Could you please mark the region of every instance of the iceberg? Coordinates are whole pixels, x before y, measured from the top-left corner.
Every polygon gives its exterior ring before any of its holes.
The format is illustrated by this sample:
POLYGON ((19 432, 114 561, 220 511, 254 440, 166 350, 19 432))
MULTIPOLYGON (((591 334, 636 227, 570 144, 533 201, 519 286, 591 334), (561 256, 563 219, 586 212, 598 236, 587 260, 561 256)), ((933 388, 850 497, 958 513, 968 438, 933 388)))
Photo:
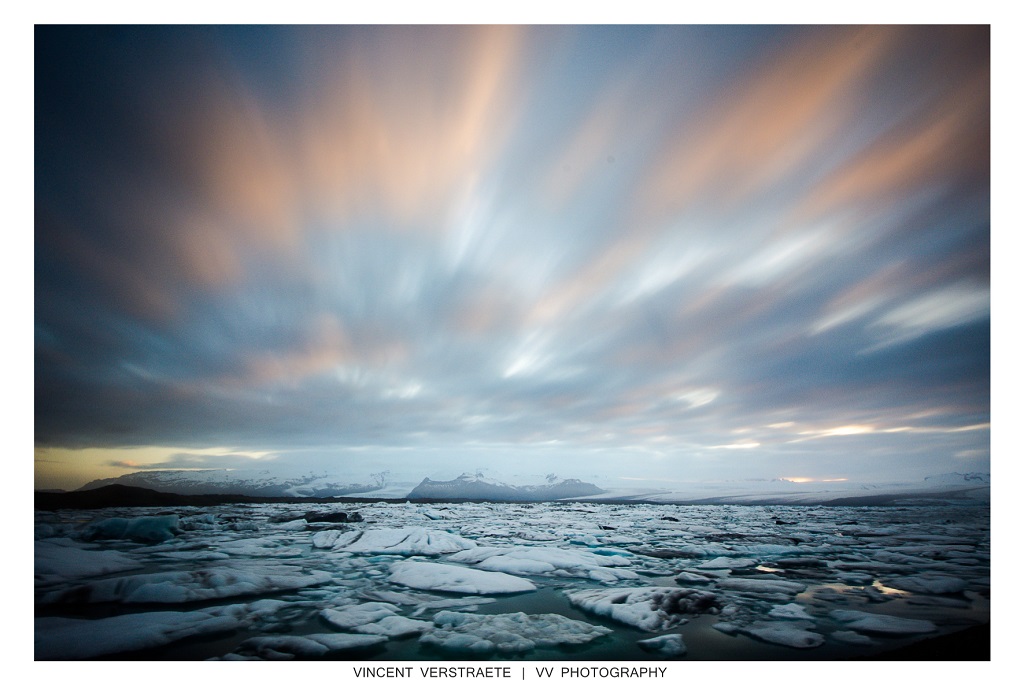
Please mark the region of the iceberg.
POLYGON ((969 587, 968 582, 960 578, 943 575, 915 575, 887 580, 887 585, 897 589, 921 594, 936 595, 960 593, 969 587))
POLYGON ((836 620, 853 630, 861 633, 889 635, 906 635, 930 633, 937 630, 936 625, 930 621, 917 619, 912 619, 880 614, 873 614, 852 610, 833 610, 830 615, 836 620))
POLYGON ((232 630, 239 625, 234 618, 199 612, 160 611, 156 612, 137 613, 90 620, 58 617, 44 617, 35 619, 35 659, 83 659, 161 646, 188 637, 232 630))
POLYGON ((665 630, 685 623, 687 614, 718 613, 720 605, 716 597, 711 593, 685 588, 661 587, 584 590, 566 594, 573 605, 596 615, 606 617, 645 631, 665 630))
POLYGON ((248 639, 241 643, 238 650, 244 653, 251 653, 260 658, 278 660, 285 659, 322 657, 332 652, 371 647, 386 642, 387 638, 376 635, 332 633, 328 634, 314 634, 306 636, 281 635, 273 636, 260 636, 248 639))
POLYGON ((741 627, 739 631, 766 642, 802 649, 817 647, 824 643, 824 636, 808 630, 791 621, 780 622, 760 621, 749 626, 741 627))
POLYGON ((644 640, 638 641, 638 645, 643 649, 650 651, 655 652, 667 657, 678 657, 686 654, 687 650, 682 634, 669 634, 644 640))
POLYGON ((532 581, 503 573, 478 570, 460 566, 412 560, 406 560, 393 565, 388 579, 392 582, 416 589, 471 594, 500 594, 533 591, 537 589, 532 581))
POLYGON ((95 521, 86 526, 81 533, 82 540, 91 541, 107 539, 121 539, 145 543, 160 543, 172 539, 180 532, 179 525, 179 517, 175 515, 160 515, 129 518, 114 517, 95 521))
POLYGON ((226 568, 212 568, 203 570, 162 572, 100 579, 87 584, 47 594, 40 600, 44 603, 180 603, 267 593, 289 590, 330 582, 334 577, 323 571, 310 571, 306 573, 296 568, 287 571, 287 566, 277 566, 274 573, 261 574, 257 572, 226 568))
POLYGON ((141 568, 144 564, 117 551, 111 550, 92 550, 78 547, 72 544, 47 541, 36 541, 34 553, 35 586, 40 587, 62 583, 77 579, 126 571, 141 568))
POLYGON ((556 614, 531 614, 519 613, 488 615, 477 615, 458 612, 442 611, 434 616, 434 630, 422 636, 419 642, 452 651, 479 654, 499 653, 506 654, 527 652, 539 647, 551 647, 584 644, 611 632, 608 628, 572 619, 556 614))
POLYGON ((315 547, 355 553, 435 556, 457 552, 477 547, 476 542, 447 532, 419 527, 406 527, 395 529, 377 529, 340 533, 335 534, 336 530, 313 534, 313 542, 315 547))
POLYGON ((400 609, 393 604, 380 602, 367 602, 347 607, 342 611, 331 609, 325 609, 320 612, 320 616, 331 625, 343 630, 351 629, 381 620, 386 617, 395 615, 400 609))
POLYGON ((523 575, 551 574, 562 577, 582 577, 602 582, 614 582, 620 579, 635 579, 639 576, 634 572, 620 567, 631 565, 631 561, 619 552, 600 553, 582 549, 567 549, 551 547, 479 547, 459 552, 448 557, 448 560, 475 565, 481 569, 523 575))

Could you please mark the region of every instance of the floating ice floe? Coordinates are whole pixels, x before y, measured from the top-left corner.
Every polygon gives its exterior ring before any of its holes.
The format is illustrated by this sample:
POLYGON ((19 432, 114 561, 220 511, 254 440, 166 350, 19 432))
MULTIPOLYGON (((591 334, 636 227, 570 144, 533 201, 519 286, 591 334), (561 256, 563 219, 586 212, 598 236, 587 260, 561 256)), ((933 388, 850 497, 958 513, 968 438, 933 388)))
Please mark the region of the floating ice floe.
POLYGON ((830 632, 829 637, 837 641, 845 644, 863 646, 873 645, 874 641, 867 636, 853 631, 845 630, 830 632))
POLYGON ((117 551, 107 550, 91 550, 80 548, 67 540, 37 541, 34 546, 35 578, 35 585, 39 587, 57 584, 87 577, 91 577, 142 568, 142 563, 117 551))
POLYGON ((248 639, 240 644, 239 651, 243 653, 252 653, 263 659, 292 659, 296 657, 311 658, 322 657, 333 652, 372 647, 386 642, 387 638, 378 635, 330 633, 301 636, 286 635, 270 636, 260 636, 248 639))
POLYGON ((599 553, 594 551, 548 547, 478 547, 450 555, 447 560, 476 565, 479 569, 523 575, 551 574, 563 577, 582 577, 603 582, 615 582, 621 579, 635 579, 639 576, 633 571, 620 568, 631 564, 630 560, 618 552, 599 553))
POLYGON ((419 643, 432 645, 451 651, 484 654, 495 652, 503 654, 527 652, 539 647, 550 647, 585 644, 612 631, 608 628, 575 620, 556 614, 530 614, 521 613, 482 615, 443 611, 434 616, 434 629, 420 638, 419 643))
POLYGON ((416 589, 473 594, 492 594, 515 593, 537 590, 536 586, 531 581, 504 573, 479 570, 459 566, 422 561, 406 560, 393 565, 388 579, 392 582, 416 589))
POLYGON ((813 632, 801 627, 800 624, 790 621, 780 622, 760 621, 747 626, 741 626, 739 631, 766 642, 790 647, 803 649, 817 647, 824 643, 824 638, 821 634, 813 632))
POLYGON ((145 543, 158 543, 170 540, 180 533, 179 524, 179 517, 175 515, 160 515, 129 518, 115 517, 95 521, 87 525, 81 532, 81 538, 87 541, 110 539, 121 539, 145 543))
POLYGON ((874 614, 853 610, 833 610, 830 615, 834 619, 845 625, 852 630, 863 633, 890 635, 907 635, 929 633, 937 630, 936 625, 930 621, 918 619, 912 619, 880 614, 874 614))
POLYGON ((326 548, 355 553, 435 556, 475 548, 476 542, 447 532, 419 527, 406 527, 394 529, 377 529, 340 533, 335 534, 336 529, 313 534, 313 545, 318 548, 326 548))
POLYGON ((748 558, 738 558, 722 556, 696 566, 697 569, 704 570, 739 569, 749 568, 757 565, 758 561, 748 558))
POLYGON ((389 638, 401 638, 424 633, 430 631, 433 627, 433 623, 397 615, 391 615, 371 623, 355 627, 353 630, 359 633, 378 635, 382 635, 389 638))
POLYGON ((476 611, 480 605, 495 603, 496 599, 488 597, 460 597, 462 598, 441 599, 433 600, 426 602, 419 606, 413 611, 412 616, 416 617, 421 615, 427 611, 436 610, 476 611))
POLYGON ((943 575, 917 575, 886 580, 887 586, 914 593, 935 595, 960 593, 969 587, 968 582, 960 578, 943 575))
POLYGON ((260 599, 253 602, 203 608, 201 611, 216 616, 227 616, 236 620, 240 627, 250 627, 258 630, 279 631, 283 624, 305 619, 308 613, 314 609, 314 602, 297 602, 274 599, 260 599))
POLYGON ((280 539, 270 536, 238 539, 218 542, 216 546, 217 550, 234 556, 253 557, 265 557, 288 558, 300 556, 304 552, 300 547, 286 545, 286 541, 294 543, 295 540, 291 537, 280 539))
POLYGON ((773 606, 769 613, 771 617, 789 620, 805 620, 812 621, 812 617, 808 614, 804 606, 793 603, 773 606))
POLYGON ((717 613, 720 606, 716 596, 710 593, 686 588, 660 587, 583 590, 566 594, 574 606, 594 614, 612 619, 639 629, 652 632, 667 629, 686 622, 685 616, 689 614, 717 613))
POLYGON ((681 634, 669 634, 644 640, 638 641, 637 645, 646 650, 656 652, 667 657, 678 657, 686 654, 687 650, 681 634))
POLYGON ((320 616, 333 626, 344 630, 351 629, 377 621, 389 616, 394 616, 400 609, 393 604, 380 602, 367 602, 347 607, 343 610, 325 609, 320 612, 320 616))
POLYGON ((232 617, 216 616, 202 612, 161 611, 130 614, 90 620, 55 617, 35 618, 35 659, 84 659, 160 646, 188 637, 232 630, 239 625, 232 617))
POLYGON ((267 593, 297 589, 332 581, 332 575, 323 571, 302 572, 298 567, 274 566, 274 572, 263 573, 227 568, 213 568, 201 570, 152 573, 100 579, 84 585, 46 594, 41 601, 48 603, 99 603, 110 602, 133 603, 180 603, 267 593))
POLYGON ((742 578, 724 578, 716 583, 717 588, 727 591, 756 594, 765 598, 775 598, 788 599, 806 590, 806 585, 800 582, 786 580, 770 575, 758 576, 760 577, 742 578))
POLYGON ((686 571, 683 571, 675 576, 675 581, 684 584, 707 584, 713 581, 712 579, 706 576, 686 571))

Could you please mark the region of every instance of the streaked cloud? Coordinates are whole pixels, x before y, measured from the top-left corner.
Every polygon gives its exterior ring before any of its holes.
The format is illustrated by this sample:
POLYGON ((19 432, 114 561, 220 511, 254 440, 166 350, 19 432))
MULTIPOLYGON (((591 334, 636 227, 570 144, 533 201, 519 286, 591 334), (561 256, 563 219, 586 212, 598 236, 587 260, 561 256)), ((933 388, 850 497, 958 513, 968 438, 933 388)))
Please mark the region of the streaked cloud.
POLYGON ((426 460, 514 459, 516 451, 562 475, 628 459, 645 478, 777 477, 795 472, 813 479, 891 477, 986 463, 989 407, 988 29, 984 27, 458 27, 38 27, 36 223, 36 444, 85 469, 112 460, 165 468, 184 462, 273 450, 277 460, 327 458, 357 467, 369 453, 420 474, 415 450, 426 460), (110 450, 164 450, 145 457, 110 450))

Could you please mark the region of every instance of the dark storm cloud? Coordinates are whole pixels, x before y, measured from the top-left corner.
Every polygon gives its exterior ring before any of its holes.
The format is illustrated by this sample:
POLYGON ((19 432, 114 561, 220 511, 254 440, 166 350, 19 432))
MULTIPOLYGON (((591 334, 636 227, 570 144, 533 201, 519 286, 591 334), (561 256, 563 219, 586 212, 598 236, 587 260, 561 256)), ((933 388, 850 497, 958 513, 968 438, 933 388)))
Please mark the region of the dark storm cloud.
POLYGON ((962 427, 987 425, 989 387, 988 30, 962 27, 715 28, 681 27, 224 28, 38 27, 36 35, 36 440, 45 446, 222 446, 238 450, 354 446, 558 445, 562 450, 641 448, 686 464, 735 464, 736 455, 755 455, 773 470, 810 449, 858 467, 868 444, 881 455, 927 455, 922 440, 942 437, 940 463, 987 445, 962 427))

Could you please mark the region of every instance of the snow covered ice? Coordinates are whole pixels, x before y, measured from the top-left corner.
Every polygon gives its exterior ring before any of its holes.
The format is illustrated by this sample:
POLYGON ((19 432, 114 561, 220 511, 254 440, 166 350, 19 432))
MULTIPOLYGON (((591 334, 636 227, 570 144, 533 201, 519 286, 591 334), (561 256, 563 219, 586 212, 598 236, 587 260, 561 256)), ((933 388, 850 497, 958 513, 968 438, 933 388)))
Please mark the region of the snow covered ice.
POLYGON ((567 618, 557 614, 527 614, 523 613, 480 615, 443 611, 434 616, 435 629, 421 638, 421 642, 455 652, 482 654, 494 652, 503 653, 523 653, 539 648, 584 644, 611 632, 609 628, 567 618))
POLYGON ((503 573, 478 570, 459 566, 409 560, 393 565, 389 580, 415 589, 473 594, 500 594, 533 591, 537 587, 528 580, 503 573))
POLYGON ((35 551, 36 659, 140 658, 160 659, 568 659, 593 660, 670 659, 837 659, 868 656, 989 621, 989 523, 987 507, 946 505, 906 507, 663 506, 580 502, 556 503, 357 503, 270 504, 36 512, 35 551), (363 521, 344 524, 317 520, 340 512, 361 514, 363 521))

